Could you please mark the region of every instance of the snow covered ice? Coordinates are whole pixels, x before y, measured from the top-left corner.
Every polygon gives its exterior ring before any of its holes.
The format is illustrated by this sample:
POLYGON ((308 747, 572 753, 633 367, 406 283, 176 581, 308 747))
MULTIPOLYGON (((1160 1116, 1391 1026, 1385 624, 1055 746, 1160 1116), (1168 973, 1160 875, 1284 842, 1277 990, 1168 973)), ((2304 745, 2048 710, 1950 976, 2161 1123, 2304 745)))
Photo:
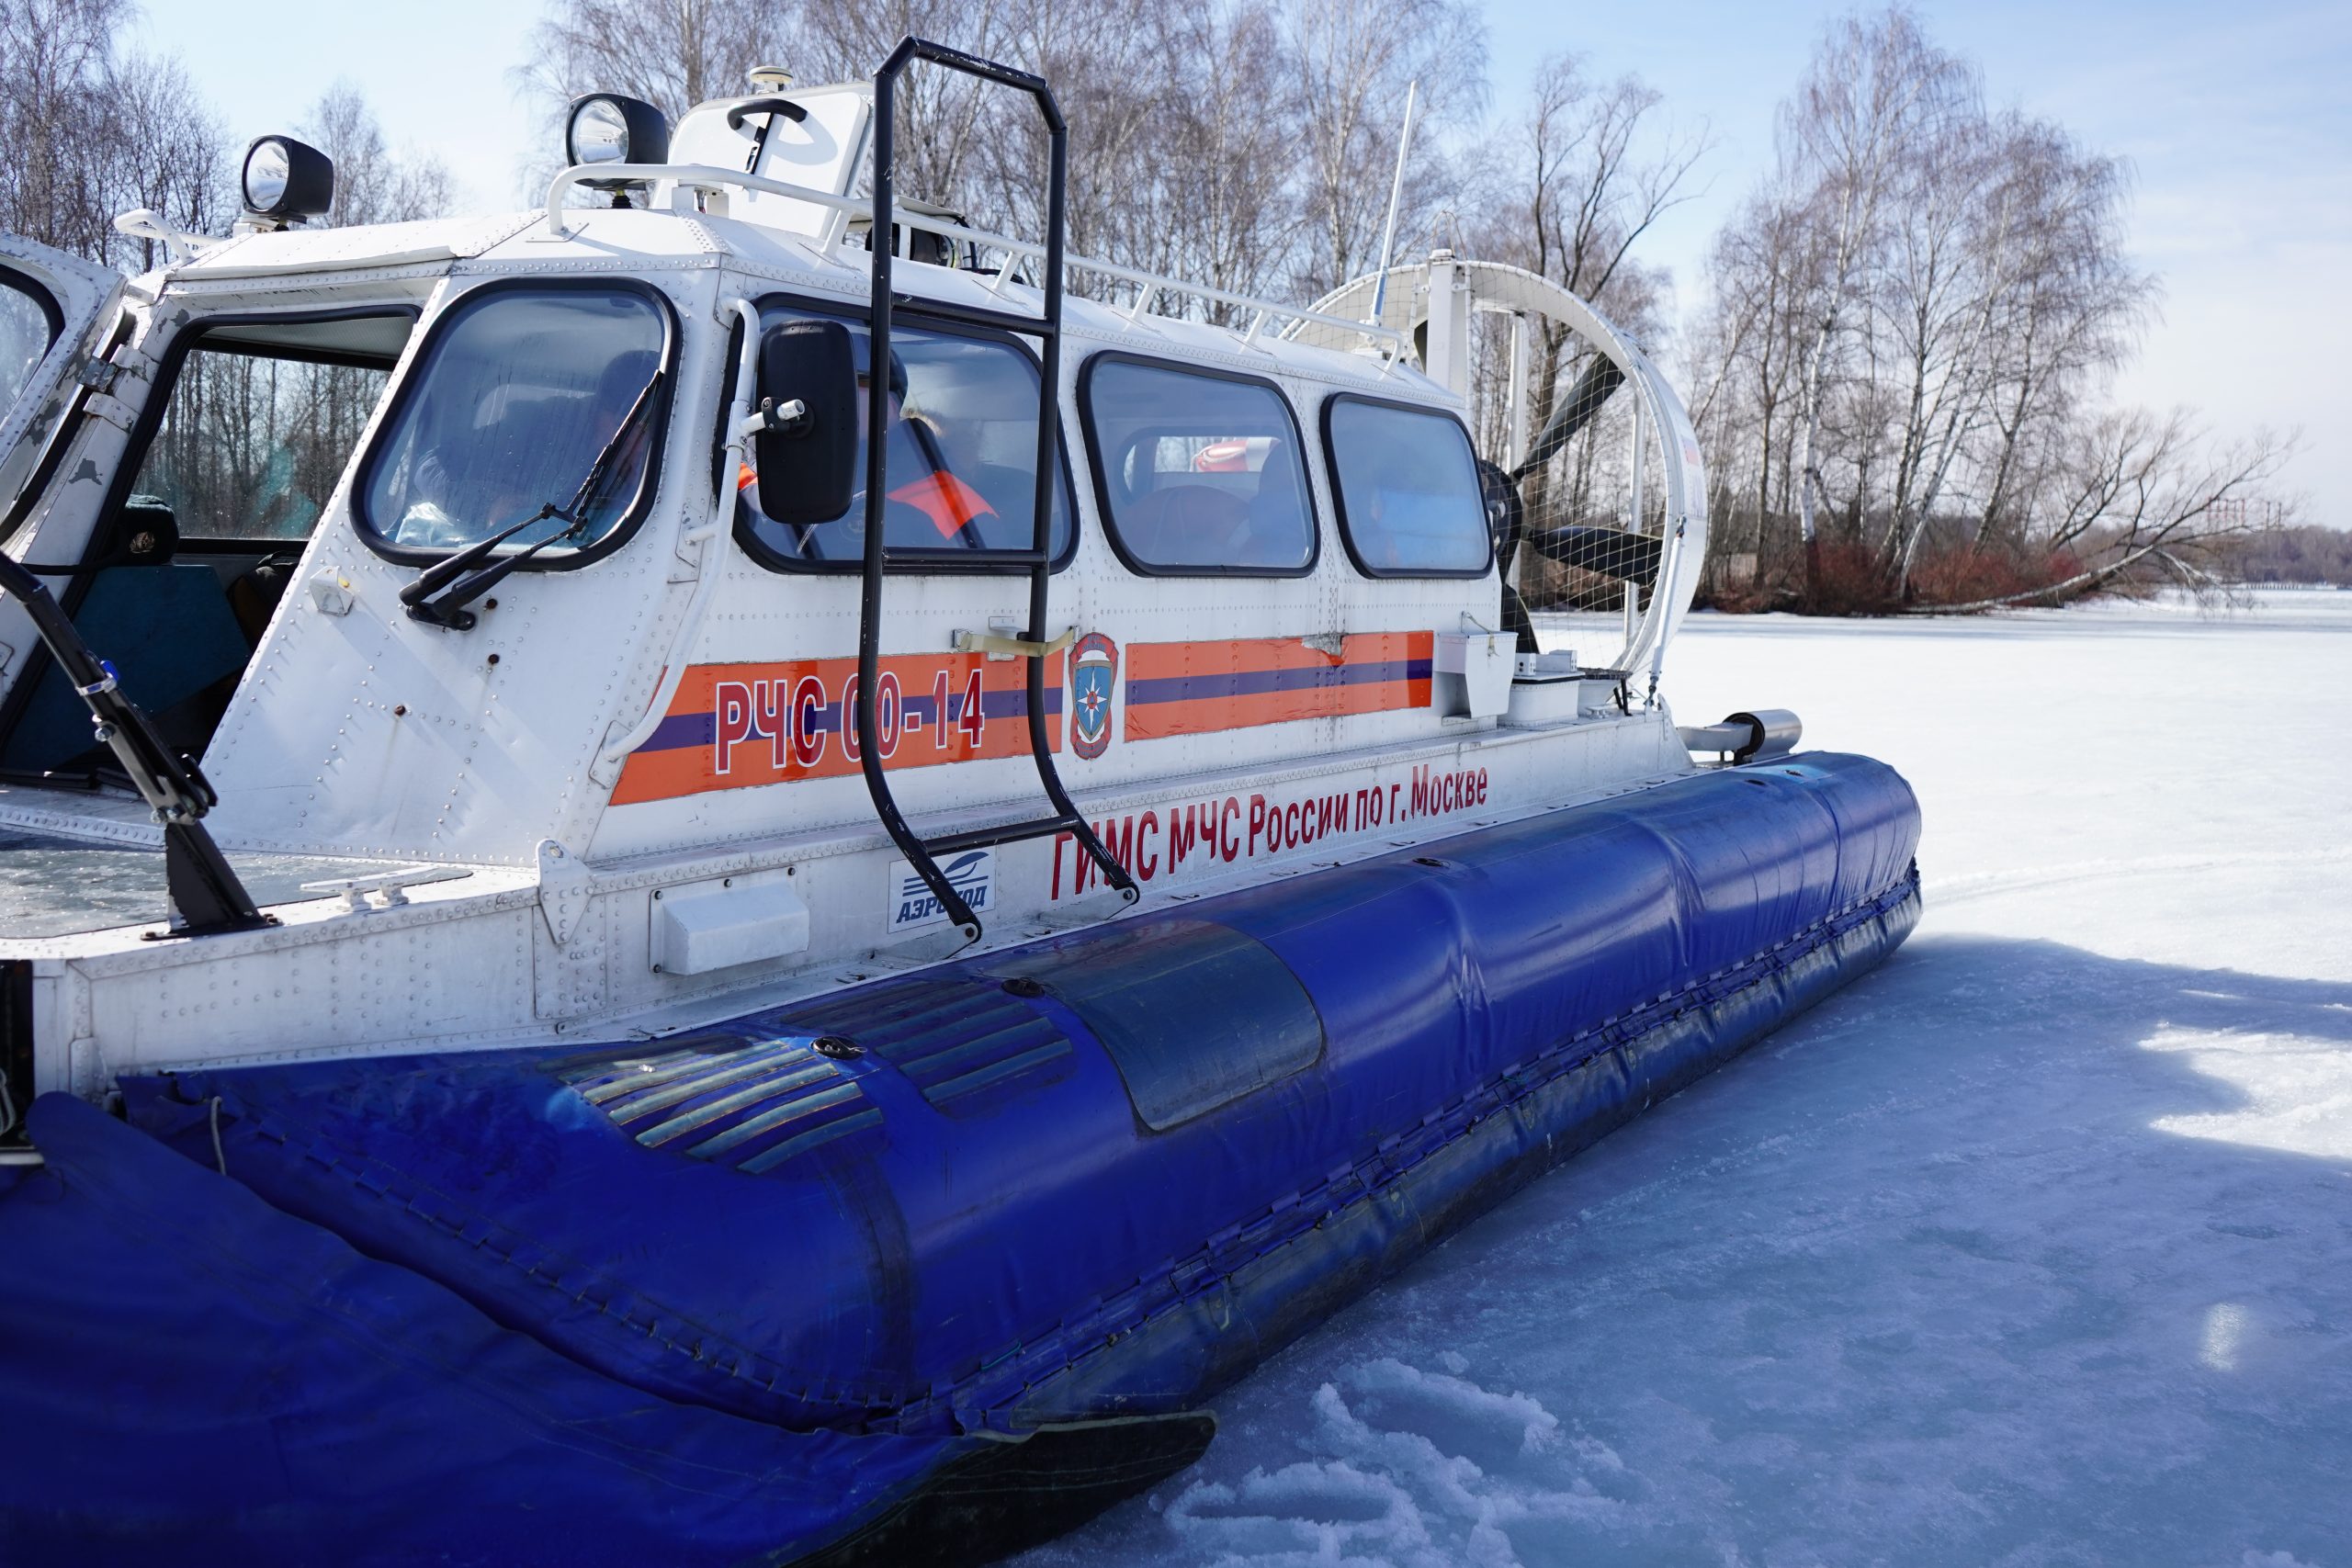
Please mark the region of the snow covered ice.
MULTIPOLYGON (((2187 1568, 2352 1568, 2352 593, 2278 591, 2231 615, 2173 601, 1966 620, 1840 623, 1699 615, 1673 649, 1668 688, 1686 724, 1762 705, 1796 708, 1812 746, 1871 753, 1903 770, 1923 799, 1926 918, 1887 966, 1527 1190, 1216 1402, 1222 1434, 1195 1470, 1023 1562, 1205 1564, 2180 1564, 2187 1568)), ((1559 622, 1550 644, 1598 641, 1559 622)))

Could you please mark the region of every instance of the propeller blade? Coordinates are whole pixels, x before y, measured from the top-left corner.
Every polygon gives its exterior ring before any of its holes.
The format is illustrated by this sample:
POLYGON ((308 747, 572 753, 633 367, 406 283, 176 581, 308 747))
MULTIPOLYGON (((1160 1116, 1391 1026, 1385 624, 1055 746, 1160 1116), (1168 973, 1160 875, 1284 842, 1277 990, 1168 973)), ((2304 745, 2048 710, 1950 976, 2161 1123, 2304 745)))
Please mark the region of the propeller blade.
POLYGON ((1627 582, 1646 585, 1656 581, 1665 541, 1658 537, 1615 529, 1587 525, 1566 525, 1528 535, 1525 546, 1549 560, 1627 582))
POLYGON ((1597 412, 1625 379, 1623 371, 1607 357, 1597 357, 1566 395, 1559 402, 1546 424, 1532 442, 1527 457, 1515 471, 1513 478, 1524 478, 1550 460, 1597 412))

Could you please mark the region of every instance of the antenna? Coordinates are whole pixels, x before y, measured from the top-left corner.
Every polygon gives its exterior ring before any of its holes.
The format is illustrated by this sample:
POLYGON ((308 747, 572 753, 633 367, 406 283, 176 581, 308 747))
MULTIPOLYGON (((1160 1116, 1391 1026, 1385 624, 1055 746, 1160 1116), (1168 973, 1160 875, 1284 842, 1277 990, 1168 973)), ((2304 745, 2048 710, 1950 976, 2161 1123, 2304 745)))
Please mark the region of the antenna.
POLYGON ((1407 163, 1417 103, 1418 78, 1409 83, 1400 141, 1374 297, 1371 324, 1380 324, 1385 296, 1385 276, 1391 263, 1399 213, 1402 182, 1407 163))

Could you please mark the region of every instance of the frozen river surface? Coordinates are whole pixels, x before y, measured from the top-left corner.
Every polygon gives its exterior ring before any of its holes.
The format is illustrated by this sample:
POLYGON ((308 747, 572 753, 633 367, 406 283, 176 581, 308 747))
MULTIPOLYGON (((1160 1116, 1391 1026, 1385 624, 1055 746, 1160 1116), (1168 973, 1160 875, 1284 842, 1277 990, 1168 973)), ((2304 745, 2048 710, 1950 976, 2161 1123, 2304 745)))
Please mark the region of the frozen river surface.
POLYGON ((1926 917, 1883 969, 1506 1204, 1215 1403, 1222 1433, 1199 1466, 1023 1564, 2175 1564, 2194 1568, 2352 1568, 2352 592, 2277 592, 2226 616, 2176 604, 1893 625, 1700 616, 1672 651, 1668 689, 1684 723, 1762 705, 1796 708, 1812 746, 1871 753, 1898 766, 1923 800, 1926 917))

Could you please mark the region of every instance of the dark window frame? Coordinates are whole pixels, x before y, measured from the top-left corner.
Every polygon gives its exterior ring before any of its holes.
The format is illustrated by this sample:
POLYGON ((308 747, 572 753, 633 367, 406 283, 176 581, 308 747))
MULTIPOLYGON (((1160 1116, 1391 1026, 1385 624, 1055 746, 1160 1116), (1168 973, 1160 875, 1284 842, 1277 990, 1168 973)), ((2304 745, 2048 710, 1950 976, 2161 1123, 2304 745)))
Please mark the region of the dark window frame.
MULTIPOLYGON (((895 576, 1026 576, 1028 566, 1003 558, 1006 552, 888 547, 885 573, 895 576)), ((864 571, 861 558, 818 559, 783 555, 759 537, 743 507, 730 502, 733 538, 747 557, 763 569, 785 576, 857 577, 864 571)), ((1042 386, 1043 360, 1021 334, 945 320, 924 312, 921 298, 895 298, 891 311, 894 329, 907 324, 931 333, 1006 344, 1026 358, 1042 386)), ((1069 523, 1068 539, 1050 562, 1049 570, 1057 574, 1069 567, 1077 553, 1082 525, 1071 473, 1071 444, 1061 422, 1059 390, 1056 388, 1053 406, 1057 430, 1057 452, 1063 499, 1069 523)), ((870 327, 871 308, 776 290, 752 301, 765 332, 765 314, 774 307, 870 327)), ((729 391, 721 390, 718 445, 723 450, 715 464, 724 480, 724 428, 729 391)), ((730 356, 727 371, 730 389, 736 361, 730 356)), ((730 333, 729 343, 738 354, 741 344, 730 333)))
MULTIPOLYGON (((87 388, 77 388, 58 419, 10 511, 0 518, 0 542, 17 535, 48 490, 79 424, 87 396, 87 388)), ((44 311, 52 323, 49 353, 55 353, 65 328, 62 305, 51 285, 16 267, 0 266, 0 274, 29 285, 43 302, 44 311)), ((102 325, 107 331, 97 341, 96 356, 103 358, 130 337, 130 319, 118 303, 111 321, 95 321, 85 331, 85 341, 102 325)))
MULTIPOLYGON (((1358 574, 1374 581, 1481 580, 1494 570, 1495 561, 1491 527, 1480 527, 1484 560, 1477 568, 1394 570, 1369 567, 1359 550, 1347 514, 1347 503, 1332 428, 1335 412, 1343 404, 1360 404, 1442 419, 1461 432, 1476 477, 1477 458, 1476 444, 1461 417, 1449 409, 1354 392, 1335 392, 1325 399, 1318 419, 1327 474, 1335 509, 1339 515, 1341 543, 1358 574)), ((1482 492, 1476 508, 1482 520, 1487 514, 1482 492)))
POLYGON ((438 548, 397 545, 381 532, 367 509, 368 492, 390 440, 413 399, 426 381, 432 357, 466 308, 498 294, 617 290, 636 294, 654 302, 664 331, 659 368, 665 378, 652 412, 646 469, 628 508, 605 535, 587 546, 567 551, 545 550, 519 564, 522 570, 565 571, 582 569, 621 549, 634 537, 661 498, 668 465, 663 461, 678 387, 683 336, 678 310, 664 291, 642 279, 619 274, 557 276, 526 276, 493 278, 466 290, 447 302, 429 323, 424 339, 409 350, 409 370, 396 384, 352 475, 349 509, 355 535, 378 557, 401 565, 427 566, 444 559, 464 546, 438 548))
POLYGON ((1080 368, 1078 388, 1079 418, 1085 441, 1096 504, 1105 540, 1130 574, 1149 578, 1294 580, 1313 576, 1322 559, 1322 525, 1297 410, 1281 385, 1271 378, 1124 350, 1105 350, 1090 355, 1080 368), (1293 568, 1227 566, 1163 567, 1144 562, 1130 550, 1121 536, 1109 489, 1109 470, 1092 406, 1092 382, 1097 367, 1104 363, 1125 364, 1187 376, 1261 388, 1272 392, 1290 426, 1305 495, 1310 547, 1305 564, 1293 568))
POLYGON ((48 323, 49 340, 42 359, 54 351, 64 331, 65 322, 62 307, 56 298, 54 289, 48 282, 16 267, 0 263, 0 282, 31 297, 40 306, 48 323))

